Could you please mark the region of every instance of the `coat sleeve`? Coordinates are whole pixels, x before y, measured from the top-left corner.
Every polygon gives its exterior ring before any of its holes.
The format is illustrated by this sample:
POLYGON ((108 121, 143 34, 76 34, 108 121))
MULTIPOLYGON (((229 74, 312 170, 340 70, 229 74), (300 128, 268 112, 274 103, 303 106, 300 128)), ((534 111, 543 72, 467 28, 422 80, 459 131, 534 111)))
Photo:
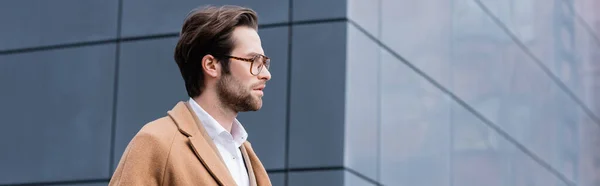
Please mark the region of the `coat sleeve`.
POLYGON ((140 185, 149 186, 153 186, 162 185, 163 176, 165 173, 165 167, 168 155, 168 143, 166 143, 157 136, 159 136, 142 130, 133 138, 126 148, 112 177, 109 184, 111 186, 136 186, 140 185))

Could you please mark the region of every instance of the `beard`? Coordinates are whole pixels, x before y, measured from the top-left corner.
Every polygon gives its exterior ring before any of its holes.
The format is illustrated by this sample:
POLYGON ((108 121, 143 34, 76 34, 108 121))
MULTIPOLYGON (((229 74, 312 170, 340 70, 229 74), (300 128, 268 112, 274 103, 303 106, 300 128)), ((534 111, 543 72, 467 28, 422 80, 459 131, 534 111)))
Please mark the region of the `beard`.
POLYGON ((262 101, 261 98, 253 96, 251 93, 251 88, 243 85, 240 81, 236 79, 231 75, 224 75, 217 83, 217 91, 219 100, 223 106, 233 110, 233 111, 237 112, 256 111, 260 109, 262 105, 262 101))

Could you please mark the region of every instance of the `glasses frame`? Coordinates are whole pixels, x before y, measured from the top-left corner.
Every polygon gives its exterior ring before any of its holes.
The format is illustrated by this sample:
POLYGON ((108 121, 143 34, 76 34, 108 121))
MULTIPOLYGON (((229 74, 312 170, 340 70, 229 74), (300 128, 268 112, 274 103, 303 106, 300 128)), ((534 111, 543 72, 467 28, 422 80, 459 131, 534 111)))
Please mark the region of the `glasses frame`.
POLYGON ((255 76, 259 75, 262 71, 263 67, 266 67, 267 70, 269 70, 270 64, 270 58, 264 55, 260 54, 257 54, 253 57, 249 58, 245 58, 234 56, 228 55, 224 55, 224 57, 228 57, 229 58, 251 63, 250 69, 250 73, 255 76), (265 60, 261 61, 261 62, 258 67, 257 66, 258 71, 256 74, 252 73, 252 71, 254 64, 260 57, 265 60))

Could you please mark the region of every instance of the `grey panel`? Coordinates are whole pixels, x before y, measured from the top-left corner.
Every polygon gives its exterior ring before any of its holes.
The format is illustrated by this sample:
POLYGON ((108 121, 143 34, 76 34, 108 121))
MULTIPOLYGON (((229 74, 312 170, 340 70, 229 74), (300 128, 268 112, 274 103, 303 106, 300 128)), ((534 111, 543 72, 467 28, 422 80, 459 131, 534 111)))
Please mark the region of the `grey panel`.
POLYGON ((356 23, 366 30, 370 34, 378 38, 380 34, 380 29, 381 1, 383 0, 348 0, 348 18, 356 23))
MULTIPOLYGON (((562 19, 571 20, 566 22, 555 21, 553 31, 554 39, 546 39, 554 42, 552 54, 539 52, 535 54, 539 59, 545 56, 555 56, 554 64, 548 66, 549 68, 554 69, 553 73, 560 78, 562 82, 568 86, 570 90, 576 94, 586 107, 591 108, 598 108, 598 101, 594 100, 598 91, 598 71, 589 69, 598 69, 600 58, 600 21, 597 9, 600 7, 600 3, 588 1, 586 2, 565 1, 560 4, 561 14, 562 19), (571 7, 581 8, 576 14, 568 9, 571 7)), ((600 115, 600 110, 596 109, 595 113, 596 117, 600 115)), ((546 20, 553 20, 551 16, 547 16, 546 20)))
POLYGON ((345 141, 344 156, 345 166, 357 171, 361 174, 373 179, 378 179, 378 174, 379 138, 380 114, 379 110, 380 106, 380 89, 379 85, 380 69, 380 53, 379 46, 351 24, 348 24, 348 45, 346 71, 346 91, 345 124, 345 141))
POLYGON ((345 89, 346 23, 329 23, 325 24, 318 24, 297 26, 293 27, 291 87, 290 128, 289 167, 293 168, 310 167, 341 166, 343 162, 344 128, 345 89))
POLYGON ((114 157, 113 168, 117 165, 125 148, 134 135, 139 131, 143 125, 158 118, 166 116, 168 110, 172 109, 178 101, 187 101, 189 98, 186 92, 185 87, 178 68, 172 57, 174 48, 177 38, 168 38, 166 39, 148 40, 123 43, 121 46, 117 104, 117 119, 116 128, 114 157))
MULTIPOLYGON (((385 185, 409 185, 414 186, 449 185, 450 176, 449 167, 450 158, 449 153, 450 145, 449 98, 419 75, 405 65, 391 53, 383 52, 381 66, 381 91, 382 97, 381 104, 381 134, 380 181, 385 185)), ((449 74, 451 45, 449 41, 453 22, 451 14, 462 10, 452 7, 451 3, 460 1, 432 0, 413 1, 409 0, 381 0, 381 42, 433 79, 446 87, 451 79, 449 74)))
MULTIPOLYGON (((549 169, 534 161, 531 156, 520 149, 516 148, 516 145, 508 141, 504 137, 492 138, 489 134, 495 132, 480 120, 463 108, 454 104, 453 114, 453 124, 457 124, 457 122, 467 123, 473 127, 470 133, 458 133, 457 128, 454 129, 454 145, 452 158, 453 164, 452 169, 453 185, 470 186, 488 185, 491 186, 502 186, 506 185, 523 186, 536 185, 534 186, 557 185, 563 186, 567 185, 564 181, 559 179, 556 175, 552 174, 549 169), (486 130, 488 138, 482 140, 474 138, 470 146, 466 146, 458 144, 460 137, 465 137, 466 134, 471 134, 478 133, 486 136, 486 130), (476 130, 475 127, 481 128, 483 130, 476 130)), ((546 130, 541 132, 550 133, 546 130)), ((572 182, 570 179, 565 181, 572 182)), ((468 130, 463 128, 464 131, 468 130)))
POLYGON ((179 32, 186 16, 192 9, 202 6, 209 5, 213 5, 218 6, 227 4, 231 4, 241 6, 246 6, 255 10, 259 17, 259 24, 280 23, 289 21, 289 1, 285 0, 255 0, 251 1, 235 0, 205 0, 201 1, 187 0, 181 0, 176 3, 166 0, 123 0, 122 36, 136 36, 153 34, 174 33, 179 32))
MULTIPOLYGON (((595 113, 596 117, 600 117, 600 98, 596 95, 600 95, 600 77, 600 70, 581 70, 584 72, 580 72, 583 77, 584 87, 584 96, 580 99, 595 113)), ((598 63, 600 60, 600 39, 597 44, 592 40, 589 41, 590 47, 590 51, 587 58, 583 62, 585 64, 583 69, 600 69, 600 63, 598 63)))
POLYGON ((596 42, 595 40, 591 39, 587 42, 589 45, 589 54, 584 55, 588 57, 583 57, 582 63, 584 63, 584 67, 582 68, 587 70, 580 70, 580 76, 583 76, 583 83, 584 95, 581 99, 594 113, 596 116, 600 116, 600 98, 596 95, 600 95, 600 78, 600 63, 598 63, 600 60, 600 40, 596 42))
POLYGON ((105 178, 109 176, 108 172, 113 101, 113 91, 115 59, 115 45, 108 44, 84 47, 7 55, 0 56, 0 85, 2 89, 0 99, 0 113, 3 122, 0 128, 0 147, 4 149, 0 155, 0 184, 105 178))
POLYGON ((290 172, 289 174, 287 186, 291 186, 309 186, 307 185, 314 186, 342 186, 344 182, 344 170, 330 170, 328 171, 318 171, 296 172, 290 172))
MULTIPOLYGON (((442 1, 438 0, 416 1, 400 1, 382 0, 382 42, 448 89, 484 116, 541 157, 562 172, 573 172, 568 164, 572 164, 573 158, 560 154, 564 151, 577 157, 578 133, 581 123, 578 119, 580 113, 579 108, 556 83, 550 79, 527 53, 522 50, 474 1, 442 1), (400 21, 412 21, 421 23, 416 25, 396 24, 400 21), (433 3, 439 6, 430 6, 425 3, 433 3), (453 3, 448 6, 442 6, 448 3, 453 3)), ((485 4, 516 33, 520 40, 530 46, 534 55, 540 55, 547 66, 557 69, 559 78, 569 80, 574 87, 579 87, 583 81, 580 77, 584 71, 579 62, 570 63, 558 60, 561 55, 557 55, 554 27, 537 22, 552 23, 559 22, 552 16, 553 7, 538 7, 536 3, 529 10, 540 10, 549 14, 526 15, 532 11, 520 10, 528 8, 527 2, 490 1, 484 0, 485 4)), ((453 124, 455 133, 455 148, 474 148, 482 145, 503 146, 495 140, 501 137, 486 128, 466 121, 457 121, 453 124)), ((565 34, 563 40, 568 41, 569 35, 565 34)))
POLYGON ((450 13, 453 12, 450 2, 472 2, 470 1, 426 0, 415 1, 411 0, 381 0, 381 31, 380 41, 422 70, 430 76, 444 84, 448 80, 449 56, 451 46, 449 41, 452 25, 452 18, 450 13))
POLYGON ((319 20, 323 19, 342 18, 347 18, 347 4, 346 0, 329 0, 325 1, 319 0, 292 0, 293 14, 293 21, 319 20))
POLYGON ((582 126, 580 136, 580 150, 579 165, 577 165, 579 169, 578 185, 583 186, 595 186, 600 185, 600 165, 598 160, 600 160, 600 148, 597 148, 600 144, 600 126, 595 123, 588 117, 583 117, 582 122, 586 124, 582 126))
MULTIPOLYGON (((468 4, 455 4, 464 8, 468 13, 455 16, 454 22, 455 26, 452 38, 451 67, 447 69, 451 74, 450 80, 447 85, 454 93, 489 120, 500 127, 513 138, 517 140, 570 179, 575 179, 576 175, 566 173, 572 172, 574 168, 570 166, 576 162, 579 132, 582 125, 579 120, 581 112, 579 106, 540 67, 528 53, 521 48, 483 12, 479 6, 472 7, 468 4)), ((455 148, 465 149, 478 148, 482 146, 489 146, 495 148, 504 148, 507 144, 500 143, 501 136, 491 131, 486 127, 475 124, 467 118, 456 114, 454 118, 455 148)), ((520 31, 520 26, 514 28, 523 42, 544 43, 531 49, 541 51, 539 55, 552 56, 556 53, 555 46, 547 43, 549 39, 546 32, 553 32, 552 29, 538 29, 531 35, 527 35, 525 31, 520 31)), ((560 78, 573 79, 578 82, 573 65, 578 63, 565 62, 554 57, 542 58, 556 67, 562 68, 560 78)), ((507 5, 497 1, 497 4, 491 5, 504 21, 510 22, 509 16, 499 13, 511 11, 505 10, 507 5)), ((528 18, 524 17, 519 21, 527 21, 528 18)), ((546 9, 540 6, 540 10, 546 9)))
POLYGON ((437 88, 409 68, 394 56, 384 50, 381 55, 380 89, 381 93, 381 132, 380 145, 381 149, 380 162, 380 182, 385 185, 435 186, 444 186, 449 184, 450 171, 448 172, 450 159, 450 122, 450 99, 437 88))
POLYGON ((600 3, 596 1, 591 0, 587 0, 583 1, 564 1, 572 3, 574 10, 581 18, 581 20, 585 22, 586 23, 580 22, 577 24, 585 24, 589 25, 591 30, 590 31, 594 33, 596 36, 600 36, 600 18, 599 20, 600 13, 597 11, 600 7, 600 3))
POLYGON ((590 34, 577 19, 572 9, 573 1, 558 1, 555 3, 537 3, 531 0, 521 1, 515 1, 514 4, 507 1, 503 2, 489 1, 483 1, 485 6, 494 11, 492 13, 502 21, 510 30, 509 34, 516 36, 520 42, 524 44, 532 53, 531 57, 539 59, 544 66, 550 70, 553 75, 557 77, 574 93, 581 99, 585 96, 583 85, 584 78, 589 77, 594 72, 581 70, 588 68, 585 63, 590 60, 590 52, 593 52, 593 47, 600 43, 593 43, 594 40, 590 34), (540 12, 549 12, 544 14, 540 12), (540 24, 541 21, 546 24, 540 24))
POLYGON ((344 186, 374 186, 377 184, 368 181, 348 171, 344 171, 344 186))
POLYGON ((40 0, 19 1, 0 1, 0 22, 3 26, 0 30, 0 50, 60 44, 108 39, 116 37, 118 0, 101 1, 85 0, 56 0, 52 1, 40 0))
POLYGON ((269 173, 269 178, 271 182, 272 186, 285 186, 285 173, 269 173))
POLYGON ((265 54, 271 58, 272 65, 269 70, 272 78, 267 84, 261 110, 253 112, 240 113, 238 119, 244 126, 249 134, 248 140, 252 143, 253 147, 266 169, 281 169, 285 168, 286 124, 287 98, 288 72, 288 27, 278 27, 276 28, 260 29, 259 32, 265 54))

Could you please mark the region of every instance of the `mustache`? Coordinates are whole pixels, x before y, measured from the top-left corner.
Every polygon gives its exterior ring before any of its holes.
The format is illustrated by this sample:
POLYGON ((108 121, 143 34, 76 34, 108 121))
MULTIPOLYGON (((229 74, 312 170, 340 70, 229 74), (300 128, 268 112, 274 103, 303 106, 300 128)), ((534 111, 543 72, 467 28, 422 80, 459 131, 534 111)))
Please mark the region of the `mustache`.
POLYGON ((251 86, 253 88, 263 86, 267 87, 266 86, 266 82, 258 82, 260 83, 256 83, 251 86))

